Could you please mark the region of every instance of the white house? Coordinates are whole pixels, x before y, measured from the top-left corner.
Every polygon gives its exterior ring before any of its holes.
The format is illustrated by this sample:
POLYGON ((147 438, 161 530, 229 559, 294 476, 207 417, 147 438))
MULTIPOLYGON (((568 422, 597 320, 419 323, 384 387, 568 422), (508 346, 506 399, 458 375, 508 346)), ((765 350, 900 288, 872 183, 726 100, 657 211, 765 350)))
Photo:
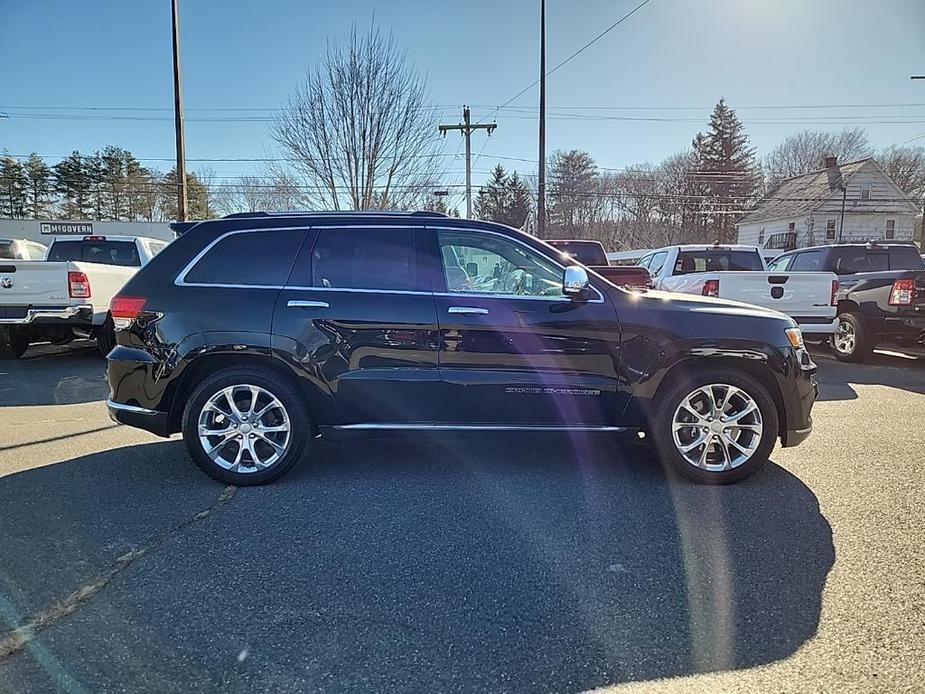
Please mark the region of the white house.
POLYGON ((829 243, 876 240, 904 242, 912 242, 918 208, 872 158, 841 164, 833 157, 826 157, 824 168, 784 180, 773 189, 748 213, 737 223, 738 243, 758 246, 763 248, 785 250, 829 243))

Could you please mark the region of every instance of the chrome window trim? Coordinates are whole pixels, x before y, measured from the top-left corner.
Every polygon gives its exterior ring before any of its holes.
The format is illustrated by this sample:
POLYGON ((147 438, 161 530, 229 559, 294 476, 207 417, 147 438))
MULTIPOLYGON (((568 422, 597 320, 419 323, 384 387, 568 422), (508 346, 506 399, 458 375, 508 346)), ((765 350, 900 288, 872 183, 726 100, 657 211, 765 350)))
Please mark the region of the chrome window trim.
POLYGON ((285 288, 280 285, 253 285, 226 283, 208 283, 186 282, 185 278, 190 271, 213 247, 226 238, 234 235, 246 233, 255 233, 269 231, 298 230, 308 232, 312 227, 306 226, 287 225, 289 226, 238 229, 229 231, 222 234, 209 243, 186 264, 179 272, 174 281, 175 286, 190 286, 220 288, 274 289, 279 290, 285 288))
MULTIPOLYGON (((306 291, 336 291, 356 293, 366 293, 475 298, 522 299, 561 302, 573 302, 569 296, 542 296, 478 293, 435 292, 416 290, 396 290, 357 288, 311 287, 300 285, 256 285, 225 283, 208 283, 186 282, 185 277, 189 272, 213 247, 226 238, 238 234, 268 231, 299 230, 305 231, 353 228, 376 229, 386 229, 403 228, 401 224, 376 225, 364 224, 335 224, 313 225, 305 226, 289 225, 285 226, 237 229, 226 232, 217 237, 196 254, 178 273, 174 281, 175 286, 186 286, 212 288, 287 290, 306 291)), ((434 230, 457 231, 479 234, 488 234, 506 239, 543 257, 564 272, 565 266, 561 263, 511 235, 489 230, 466 227, 408 224, 410 228, 421 227, 434 230)), ((594 284, 590 285, 598 297, 581 303, 604 303, 603 293, 594 284)))

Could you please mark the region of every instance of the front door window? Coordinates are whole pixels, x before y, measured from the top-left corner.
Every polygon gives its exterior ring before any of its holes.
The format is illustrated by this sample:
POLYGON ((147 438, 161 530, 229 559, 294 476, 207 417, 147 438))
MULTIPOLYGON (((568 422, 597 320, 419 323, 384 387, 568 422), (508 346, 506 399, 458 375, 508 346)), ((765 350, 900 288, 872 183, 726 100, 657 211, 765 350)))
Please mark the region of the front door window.
POLYGON ((450 293, 529 297, 562 297, 562 270, 550 260, 531 250, 507 239, 488 234, 463 231, 437 231, 447 290, 450 293))

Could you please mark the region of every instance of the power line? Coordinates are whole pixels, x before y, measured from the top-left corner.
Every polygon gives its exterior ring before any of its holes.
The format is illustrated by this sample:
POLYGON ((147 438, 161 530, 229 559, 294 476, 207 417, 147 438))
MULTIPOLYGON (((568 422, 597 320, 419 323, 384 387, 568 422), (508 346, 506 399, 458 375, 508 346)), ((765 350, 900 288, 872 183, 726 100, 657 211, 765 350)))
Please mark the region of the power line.
MULTIPOLYGON (((547 77, 569 62, 626 20, 652 0, 643 0, 643 1, 595 37, 550 70, 545 73, 547 77)), ((500 109, 505 107, 530 90, 535 86, 539 84, 539 78, 527 87, 523 89, 501 105, 496 108, 500 109)))

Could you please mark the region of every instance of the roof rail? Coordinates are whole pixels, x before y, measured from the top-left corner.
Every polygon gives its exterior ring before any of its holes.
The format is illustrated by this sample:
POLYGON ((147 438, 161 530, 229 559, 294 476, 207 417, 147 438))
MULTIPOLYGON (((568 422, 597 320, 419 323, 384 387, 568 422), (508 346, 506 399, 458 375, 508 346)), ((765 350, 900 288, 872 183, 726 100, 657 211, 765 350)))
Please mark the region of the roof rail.
POLYGON ((399 217, 406 216, 444 218, 449 216, 440 212, 418 211, 378 210, 346 211, 318 211, 294 210, 290 211, 269 212, 265 211, 234 213, 225 216, 224 219, 268 218, 273 217, 350 216, 356 215, 371 216, 395 216, 399 217))

